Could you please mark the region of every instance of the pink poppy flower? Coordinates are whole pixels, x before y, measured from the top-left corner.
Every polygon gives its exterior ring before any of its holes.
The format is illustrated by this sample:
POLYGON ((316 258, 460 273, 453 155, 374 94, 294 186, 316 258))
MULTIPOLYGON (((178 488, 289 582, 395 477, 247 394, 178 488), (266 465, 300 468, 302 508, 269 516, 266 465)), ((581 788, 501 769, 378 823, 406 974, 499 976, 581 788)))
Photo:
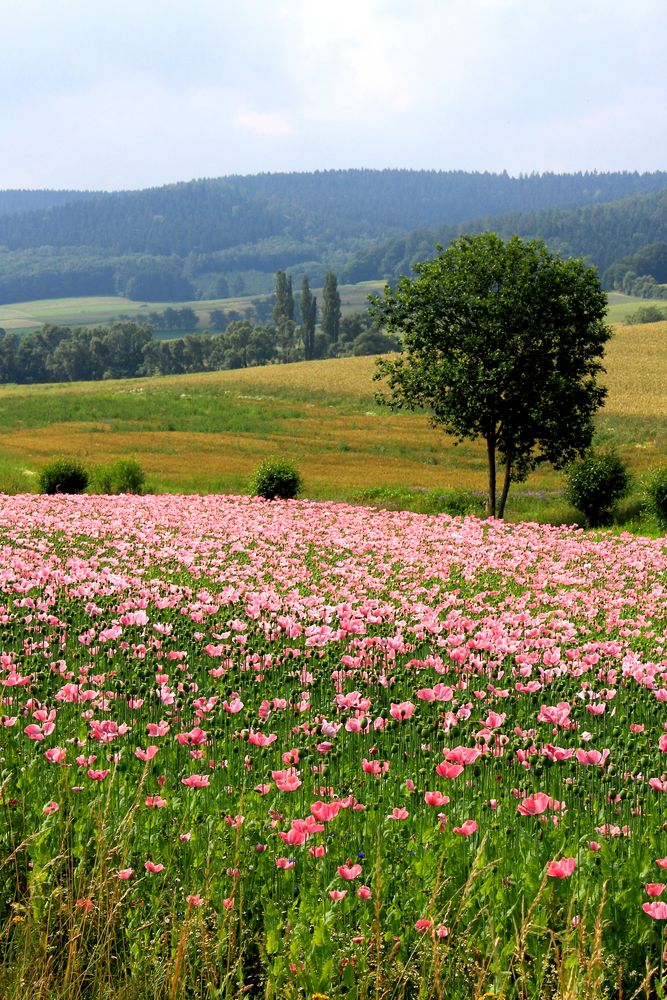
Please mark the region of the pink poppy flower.
POLYGON ((93 770, 95 769, 88 769, 87 775, 91 780, 98 781, 103 781, 107 777, 109 773, 109 769, 93 770))
POLYGON ((545 792, 538 792, 526 798, 518 805, 517 810, 522 816, 535 815, 540 815, 544 813, 551 804, 552 800, 545 792))
POLYGON ((186 902, 190 905, 194 907, 200 907, 205 904, 205 899, 198 893, 186 896, 186 902))
POLYGON ((55 813, 59 810, 59 806, 57 802, 53 801, 47 803, 43 808, 43 813, 47 815, 55 813))
POLYGON ((388 814, 387 818, 394 820, 404 820, 408 818, 409 814, 407 810, 403 807, 393 807, 392 813, 388 814))
POLYGON ((338 875, 345 880, 352 880, 359 876, 362 872, 362 866, 359 864, 355 864, 351 866, 343 865, 337 868, 338 875))
POLYGON ((153 795, 145 797, 145 806, 152 808, 162 808, 167 805, 167 801, 159 795, 153 795))
POLYGON ((357 896, 362 899, 369 900, 372 896, 372 892, 369 886, 363 885, 358 888, 357 892, 357 896))
POLYGON ((318 800, 311 805, 310 810, 315 819, 321 822, 328 822, 336 817, 341 808, 340 802, 337 801, 328 803, 318 800))
POLYGON ((158 873, 164 870, 164 865, 160 863, 155 863, 149 860, 150 861, 146 861, 144 866, 147 871, 151 873, 158 873))
POLYGON ((646 883, 645 886, 645 890, 648 895, 652 897, 656 897, 660 895, 664 890, 666 884, 660 883, 646 883))
POLYGON ((667 903, 660 901, 642 904, 642 910, 654 919, 663 920, 667 919, 667 903))
POLYGON ((424 798, 426 804, 437 807, 443 806, 449 803, 449 797, 443 794, 438 790, 433 791, 425 791, 424 798))
POLYGON ((431 919, 420 919, 415 922, 414 927, 418 932, 423 933, 432 928, 433 922, 431 919))
POLYGON ((436 766, 435 770, 438 775, 451 779, 458 777, 464 770, 464 766, 459 763, 452 763, 444 761, 436 766))
POLYGON ((126 868, 118 871, 117 874, 117 878, 120 880, 127 880, 132 877, 133 873, 133 868, 126 868))
POLYGON ((295 864, 295 860, 282 857, 276 859, 276 867, 280 869, 285 870, 293 868, 295 864))
POLYGON ((656 859, 656 863, 659 867, 663 869, 667 868, 667 857, 664 858, 656 859))
POLYGON ((602 751, 592 749, 588 750, 580 749, 575 750, 575 756, 578 763, 585 765, 603 766, 610 754, 609 748, 602 751))
POLYGON ((209 786, 210 782, 210 777, 207 775, 194 774, 180 780, 185 785, 191 788, 200 788, 209 786))
POLYGON ((547 866, 547 875, 551 877, 562 879, 570 876, 576 867, 577 863, 575 857, 563 857, 562 859, 550 861, 547 866))
POLYGON ((330 897, 333 901, 338 901, 344 899, 347 894, 347 890, 332 890, 328 892, 330 897))
POLYGON ((415 705, 408 701, 397 703, 392 703, 390 709, 390 714, 392 718, 398 721, 408 720, 413 714, 415 710, 415 705))
POLYGON ((474 820, 467 820, 459 827, 454 827, 452 832, 464 836, 471 836, 478 830, 478 823, 474 820))

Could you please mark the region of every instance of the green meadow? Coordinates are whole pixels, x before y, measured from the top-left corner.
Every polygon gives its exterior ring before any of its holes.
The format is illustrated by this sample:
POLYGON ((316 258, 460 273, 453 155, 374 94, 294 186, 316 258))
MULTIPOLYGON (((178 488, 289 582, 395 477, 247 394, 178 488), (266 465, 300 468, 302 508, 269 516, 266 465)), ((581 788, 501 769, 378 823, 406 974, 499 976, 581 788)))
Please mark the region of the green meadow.
MULTIPOLYGON (((251 303, 251 298, 243 297, 185 302, 136 302, 118 295, 75 298, 49 299, 0 305, 0 328, 17 333, 27 333, 39 328, 46 323, 71 326, 108 324, 123 315, 142 322, 150 312, 171 308, 191 307, 199 318, 200 330, 210 328, 210 310, 218 309, 243 313, 251 303)), ((348 315, 366 310, 367 296, 380 291, 384 283, 377 281, 370 281, 352 285, 339 285, 342 315, 348 315)), ((312 288, 313 293, 321 300, 321 288, 312 288)))
MULTIPOLYGON (((133 455, 144 468, 151 491, 187 493, 246 492, 248 478, 264 457, 283 456, 298 465, 304 477, 307 497, 336 500, 368 500, 401 507, 435 491, 484 491, 486 467, 482 444, 468 441, 458 445, 430 425, 425 413, 393 413, 375 403, 374 357, 360 357, 160 378, 60 385, 8 386, 0 387, 0 484, 5 492, 34 491, 39 469, 55 455, 73 455, 91 466, 133 455)), ((667 396, 663 374, 667 369, 667 323, 616 327, 606 355, 608 400, 597 421, 598 441, 616 447, 639 483, 644 472, 667 461, 667 396)), ((571 522, 574 513, 560 499, 563 475, 545 466, 513 489, 507 516, 571 522)))

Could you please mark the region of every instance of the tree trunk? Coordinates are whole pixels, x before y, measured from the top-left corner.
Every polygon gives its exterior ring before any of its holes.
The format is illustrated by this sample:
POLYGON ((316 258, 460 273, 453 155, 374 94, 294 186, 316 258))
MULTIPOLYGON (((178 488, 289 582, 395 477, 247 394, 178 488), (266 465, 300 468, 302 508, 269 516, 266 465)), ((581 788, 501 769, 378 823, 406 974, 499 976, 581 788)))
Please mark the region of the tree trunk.
POLYGON ((508 455, 505 460, 505 471, 502 491, 498 506, 498 518, 502 519, 504 516, 505 507, 511 482, 511 456, 508 455))
POLYGON ((487 512, 487 517, 496 517, 496 452, 495 431, 486 436, 488 465, 488 489, 487 512))

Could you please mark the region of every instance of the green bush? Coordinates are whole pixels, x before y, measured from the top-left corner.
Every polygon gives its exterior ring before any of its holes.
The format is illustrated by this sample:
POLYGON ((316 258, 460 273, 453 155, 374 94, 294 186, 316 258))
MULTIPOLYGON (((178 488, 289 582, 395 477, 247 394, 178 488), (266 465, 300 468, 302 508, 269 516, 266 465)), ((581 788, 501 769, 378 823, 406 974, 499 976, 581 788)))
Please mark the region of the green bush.
POLYGON ((667 527, 667 465, 650 471, 644 483, 644 502, 646 510, 655 517, 661 528, 667 527))
POLYGON ((89 475, 82 463, 75 459, 63 457, 55 459, 42 468, 39 474, 38 483, 40 493, 52 495, 57 494, 79 494, 84 492, 89 483, 89 475))
POLYGON ((142 494, 145 481, 145 473, 136 459, 120 459, 108 466, 100 466, 95 469, 93 475, 93 487, 95 492, 108 495, 127 494, 142 494))
POLYGON ((611 512, 616 502, 628 494, 630 485, 630 477, 620 457, 613 451, 596 452, 592 451, 582 459, 572 464, 567 471, 565 495, 567 500, 585 516, 587 527, 594 527, 609 523, 611 519, 611 512))
POLYGON ((263 461, 251 479, 249 485, 249 489, 252 495, 262 497, 267 500, 280 499, 295 499, 302 490, 302 478, 298 470, 287 461, 279 459, 263 461))
POLYGON ((626 320, 626 324, 631 325, 659 322, 667 319, 667 310, 651 305, 641 307, 634 312, 628 315, 626 320))

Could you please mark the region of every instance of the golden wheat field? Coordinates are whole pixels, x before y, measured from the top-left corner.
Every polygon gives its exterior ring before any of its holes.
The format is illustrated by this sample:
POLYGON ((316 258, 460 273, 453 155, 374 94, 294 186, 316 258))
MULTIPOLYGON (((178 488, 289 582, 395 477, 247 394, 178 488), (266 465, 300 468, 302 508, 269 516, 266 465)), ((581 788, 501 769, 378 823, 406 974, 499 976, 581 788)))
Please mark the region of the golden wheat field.
MULTIPOLYGON (((374 357, 362 357, 154 379, 40 386, 5 386, 0 389, 0 415, 5 431, 0 447, 0 473, 31 480, 45 462, 57 454, 75 455, 87 463, 101 463, 131 455, 141 461, 153 489, 183 492, 240 492, 262 458, 282 455, 296 462, 303 471, 307 496, 342 500, 369 486, 485 489, 485 454, 480 442, 457 444, 430 426, 426 414, 393 413, 375 404, 374 357)), ((632 470, 638 472, 667 460, 667 323, 616 327, 605 358, 608 401, 598 418, 600 440, 614 443, 632 470)), ((547 468, 533 474, 524 487, 531 490, 558 490, 563 476, 547 468)))

